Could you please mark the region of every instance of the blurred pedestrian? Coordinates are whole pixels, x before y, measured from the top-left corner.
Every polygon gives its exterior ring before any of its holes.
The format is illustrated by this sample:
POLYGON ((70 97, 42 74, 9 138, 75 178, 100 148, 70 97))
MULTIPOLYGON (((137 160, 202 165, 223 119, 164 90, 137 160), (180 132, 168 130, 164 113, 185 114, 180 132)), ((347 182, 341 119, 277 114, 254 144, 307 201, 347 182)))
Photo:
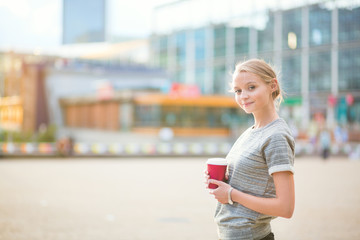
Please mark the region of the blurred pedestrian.
POLYGON ((336 125, 333 132, 334 136, 336 142, 340 147, 348 141, 348 133, 346 127, 344 127, 340 125, 336 125))
POLYGON ((210 191, 218 201, 215 218, 218 228, 219 238, 223 240, 238 239, 274 239, 274 235, 271 230, 270 221, 277 216, 288 218, 292 216, 295 203, 295 194, 293 172, 295 142, 287 123, 278 115, 277 111, 282 99, 282 92, 274 70, 262 60, 254 59, 238 64, 233 75, 232 87, 235 94, 235 99, 239 106, 247 113, 253 115, 255 121, 254 125, 241 134, 226 157, 228 163, 227 174, 227 183, 211 179, 205 169, 206 183, 218 184, 218 188, 210 191))
POLYGON ((313 145, 315 145, 317 141, 318 128, 318 124, 315 120, 311 120, 309 124, 308 130, 309 142, 313 145))
POLYGON ((74 140, 72 136, 67 137, 63 138, 62 138, 57 141, 57 150, 60 156, 64 157, 68 157, 73 155, 74 140))
POLYGON ((331 136, 330 132, 327 128, 323 128, 320 132, 319 137, 321 152, 322 157, 325 161, 329 156, 330 154, 331 140, 331 136))
POLYGON ((293 137, 295 140, 299 135, 299 131, 297 126, 294 120, 292 119, 290 119, 290 121, 288 123, 290 129, 293 137))

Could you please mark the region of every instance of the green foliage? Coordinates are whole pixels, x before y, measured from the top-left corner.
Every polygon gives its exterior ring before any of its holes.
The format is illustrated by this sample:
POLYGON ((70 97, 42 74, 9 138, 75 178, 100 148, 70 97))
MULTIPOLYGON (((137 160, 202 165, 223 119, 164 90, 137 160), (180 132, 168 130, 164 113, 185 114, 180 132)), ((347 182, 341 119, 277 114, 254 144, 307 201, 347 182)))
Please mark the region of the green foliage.
POLYGON ((39 132, 37 135, 36 141, 39 142, 55 142, 56 140, 56 130, 57 130, 55 125, 49 125, 44 132, 39 132))
POLYGON ((55 125, 50 125, 47 127, 42 129, 35 133, 27 132, 8 131, 4 130, 0 132, 0 142, 7 142, 11 141, 16 143, 31 142, 55 142, 56 140, 56 131, 57 129, 55 125))

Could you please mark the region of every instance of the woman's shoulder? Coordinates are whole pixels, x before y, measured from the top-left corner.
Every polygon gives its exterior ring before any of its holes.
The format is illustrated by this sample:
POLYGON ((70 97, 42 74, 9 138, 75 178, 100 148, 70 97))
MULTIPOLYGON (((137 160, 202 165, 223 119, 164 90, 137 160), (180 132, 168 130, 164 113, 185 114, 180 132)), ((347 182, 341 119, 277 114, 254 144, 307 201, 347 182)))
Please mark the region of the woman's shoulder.
POLYGON ((268 128, 264 129, 263 136, 265 138, 272 138, 270 139, 277 138, 286 138, 293 141, 293 137, 291 133, 291 131, 288 125, 284 119, 280 118, 279 118, 273 122, 268 128))

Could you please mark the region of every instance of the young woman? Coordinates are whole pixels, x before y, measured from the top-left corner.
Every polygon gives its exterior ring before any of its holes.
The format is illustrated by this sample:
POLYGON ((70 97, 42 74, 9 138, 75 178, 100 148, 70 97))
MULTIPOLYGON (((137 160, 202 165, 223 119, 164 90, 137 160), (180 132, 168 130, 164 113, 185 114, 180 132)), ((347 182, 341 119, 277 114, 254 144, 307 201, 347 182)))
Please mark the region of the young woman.
POLYGON ((255 122, 253 126, 249 128, 239 137, 226 157, 228 162, 227 175, 227 183, 210 179, 207 171, 205 171, 206 183, 212 183, 218 185, 217 189, 209 191, 219 202, 216 209, 215 220, 218 226, 218 232, 220 240, 259 239, 274 239, 269 222, 277 216, 289 218, 293 215, 295 200, 295 192, 293 175, 294 155, 295 144, 289 128, 285 121, 278 116, 277 109, 282 99, 282 92, 274 70, 262 60, 252 59, 237 65, 233 75, 232 87, 235 94, 235 99, 239 106, 247 113, 253 115, 255 122))

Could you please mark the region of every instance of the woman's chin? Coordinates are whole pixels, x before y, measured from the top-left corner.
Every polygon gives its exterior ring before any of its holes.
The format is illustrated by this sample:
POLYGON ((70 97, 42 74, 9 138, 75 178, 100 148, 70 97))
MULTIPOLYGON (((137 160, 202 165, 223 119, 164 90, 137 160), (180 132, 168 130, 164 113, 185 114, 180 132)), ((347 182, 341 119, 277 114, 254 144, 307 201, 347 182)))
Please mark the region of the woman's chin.
POLYGON ((243 111, 248 114, 251 114, 253 112, 249 109, 245 108, 243 108, 243 111))

